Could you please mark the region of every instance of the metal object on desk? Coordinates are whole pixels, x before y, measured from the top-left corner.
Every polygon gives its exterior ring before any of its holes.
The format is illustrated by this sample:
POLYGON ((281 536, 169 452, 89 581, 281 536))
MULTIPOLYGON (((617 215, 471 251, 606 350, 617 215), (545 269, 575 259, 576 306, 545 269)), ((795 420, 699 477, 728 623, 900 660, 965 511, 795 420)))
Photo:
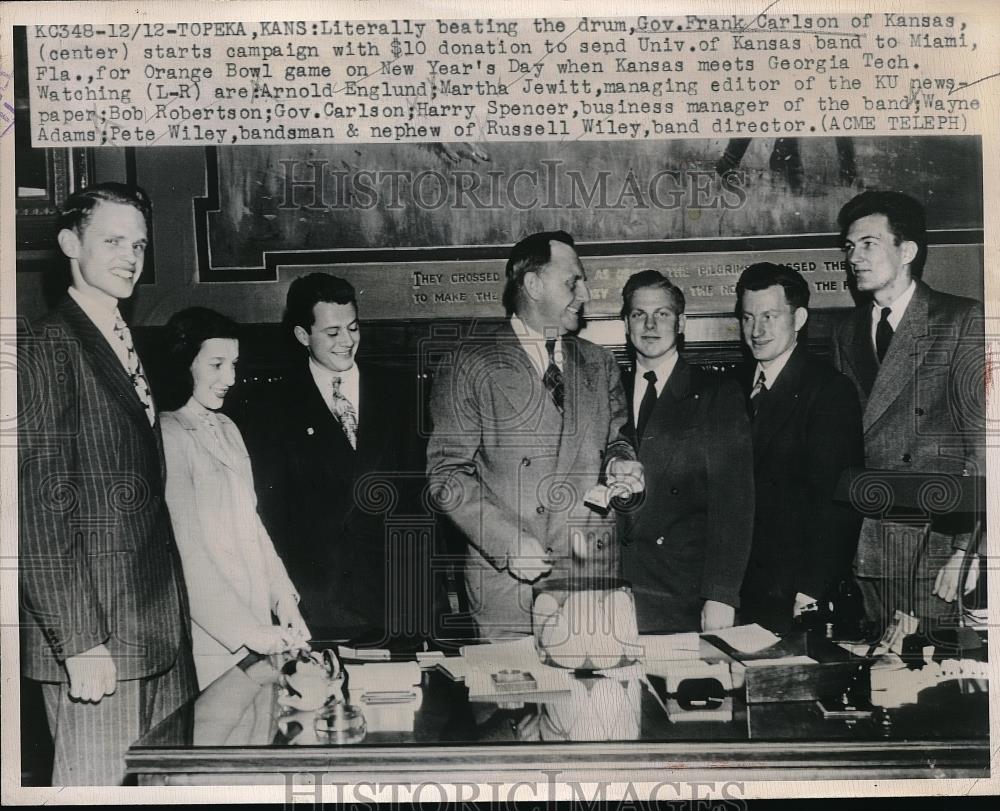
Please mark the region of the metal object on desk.
POLYGON ((714 662, 692 661, 688 662, 678 662, 668 670, 665 679, 667 695, 666 707, 668 719, 673 722, 702 721, 731 721, 733 717, 733 680, 729 662, 722 661, 714 662))
POLYGON ((278 700, 282 706, 301 711, 319 709, 331 700, 343 700, 343 691, 346 681, 345 673, 335 652, 329 649, 315 652, 300 651, 280 668, 283 693, 278 700))
POLYGON ((323 743, 338 744, 349 744, 361 742, 365 737, 367 732, 367 727, 364 714, 359 707, 342 701, 335 701, 319 710, 315 715, 314 724, 318 740, 323 743))

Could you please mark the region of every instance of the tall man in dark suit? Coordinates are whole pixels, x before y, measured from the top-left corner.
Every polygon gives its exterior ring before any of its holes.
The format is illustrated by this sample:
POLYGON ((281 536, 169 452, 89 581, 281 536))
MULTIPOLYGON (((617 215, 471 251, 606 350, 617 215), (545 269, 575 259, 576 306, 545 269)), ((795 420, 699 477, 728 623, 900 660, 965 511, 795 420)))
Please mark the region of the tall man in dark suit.
POLYGON ((408 419, 419 411, 413 389, 397 376, 355 361, 361 338, 356 292, 348 281, 327 274, 316 273, 295 279, 288 289, 285 321, 305 351, 302 361, 290 370, 272 395, 252 404, 241 424, 252 460, 261 516, 300 596, 303 614, 316 638, 364 635, 418 636, 430 632, 430 566, 427 549, 421 561, 416 549, 406 549, 406 535, 387 532, 386 513, 422 473, 423 463, 408 419))
POLYGON ((860 404, 852 382, 828 364, 810 355, 797 339, 808 318, 809 285, 798 272, 787 266, 760 262, 745 269, 737 284, 737 311, 744 341, 756 362, 747 364, 739 374, 751 414, 756 498, 753 547, 741 593, 741 622, 757 622, 778 632, 788 631, 792 620, 803 611, 811 611, 838 581, 849 575, 856 548, 861 518, 849 505, 833 501, 840 474, 848 467, 861 465, 863 457, 860 404))
POLYGON ((610 352, 575 335, 582 325, 582 310, 589 297, 584 269, 569 234, 559 231, 533 234, 514 245, 507 264, 504 303, 510 318, 502 324, 463 338, 438 367, 431 395, 432 433, 426 455, 433 499, 468 539, 464 581, 470 608, 483 638, 531 633, 531 583, 545 576, 614 575, 617 571, 613 514, 586 505, 587 493, 606 476, 608 484, 634 494, 642 490, 642 470, 622 432, 628 417, 617 365, 610 352))
POLYGON ((71 264, 72 283, 67 296, 20 340, 18 364, 19 552, 22 627, 21 662, 25 676, 40 681, 55 749, 53 785, 120 785, 125 773, 124 754, 129 745, 195 693, 185 586, 164 497, 163 453, 155 407, 130 332, 118 310, 118 301, 129 298, 142 270, 151 207, 145 193, 136 188, 107 182, 71 196, 59 219, 58 243, 71 264))
POLYGON ((716 630, 732 626, 751 543, 753 520, 753 476, 750 432, 744 401, 737 385, 688 365, 678 354, 677 343, 686 323, 684 293, 657 270, 644 270, 630 277, 623 290, 622 316, 637 363, 635 372, 625 377, 632 426, 647 485, 646 498, 637 512, 623 515, 624 574, 633 584, 640 630, 680 632, 716 630))
MULTIPOLYGON (((867 191, 850 200, 840 211, 839 221, 847 259, 862 300, 854 312, 840 324, 833 339, 834 364, 854 382, 862 405, 866 468, 887 470, 887 484, 934 474, 985 475, 983 312, 978 302, 933 290, 920 280, 927 250, 924 210, 916 200, 899 192, 867 191)), ((895 610, 914 611, 929 631, 947 618, 959 588, 960 569, 971 538, 970 527, 957 525, 956 519, 929 521, 925 515, 907 518, 864 518, 855 565, 868 619, 883 628, 895 610)))

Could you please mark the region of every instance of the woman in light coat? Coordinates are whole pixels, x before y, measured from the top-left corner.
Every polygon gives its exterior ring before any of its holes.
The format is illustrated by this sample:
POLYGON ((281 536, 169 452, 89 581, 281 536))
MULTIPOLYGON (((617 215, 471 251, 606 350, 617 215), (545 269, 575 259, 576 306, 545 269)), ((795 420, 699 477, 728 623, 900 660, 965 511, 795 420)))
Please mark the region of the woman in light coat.
POLYGON ((209 309, 195 307, 176 313, 167 324, 169 356, 180 407, 160 415, 167 470, 166 497, 183 566, 192 616, 192 645, 201 690, 251 651, 268 655, 307 646, 310 634, 299 611, 297 593, 257 513, 255 492, 249 457, 237 425, 218 411, 233 384, 239 348, 236 323, 209 309))

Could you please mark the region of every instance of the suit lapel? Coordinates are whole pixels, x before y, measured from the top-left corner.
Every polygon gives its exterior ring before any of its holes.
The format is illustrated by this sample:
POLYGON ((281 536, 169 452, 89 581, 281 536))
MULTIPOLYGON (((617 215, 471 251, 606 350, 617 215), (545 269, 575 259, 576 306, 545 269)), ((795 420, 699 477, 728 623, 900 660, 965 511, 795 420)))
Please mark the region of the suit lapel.
MULTIPOLYGON (((645 428, 644 433, 647 437, 665 433, 674 415, 674 408, 676 404, 688 398, 691 393, 691 367, 679 356, 657 400, 645 428)), ((640 448, 643 443, 640 437, 640 448)))
POLYGON ((923 339, 928 335, 928 303, 927 288, 918 281, 917 287, 896 330, 872 387, 863 416, 863 427, 866 432, 885 412, 908 384, 913 382, 916 368, 929 347, 929 342, 923 339))
MULTIPOLYGON (((595 410, 587 405, 596 402, 595 380, 591 369, 585 364, 580 346, 572 336, 563 336, 563 370, 564 390, 563 437, 582 437, 588 435, 595 410)), ((556 468, 559 475, 568 475, 582 449, 582 443, 573 441, 560 441, 556 468)))
POLYGON ((327 447, 339 452, 354 453, 339 422, 330 411, 312 376, 307 365, 298 375, 295 385, 298 390, 296 397, 302 404, 303 430, 314 432, 319 443, 328 443, 327 447))
MULTIPOLYGON (((526 405, 536 402, 541 394, 548 395, 541 378, 537 372, 533 363, 508 322, 498 327, 496 344, 493 350, 488 373, 498 391, 502 393, 516 413, 523 413, 526 405)), ((482 363, 483 359, 477 357, 475 363, 482 363)))
POLYGON ((78 305, 68 296, 57 305, 57 310, 71 331, 80 342, 81 352, 88 360, 94 372, 114 398, 136 423, 152 438, 156 432, 150 430, 150 425, 146 412, 124 367, 105 337, 78 305))
POLYGON ((859 382, 866 396, 870 395, 874 382, 879 371, 879 366, 872 343, 871 332, 871 310, 870 305, 865 305, 856 308, 852 318, 852 329, 849 344, 849 351, 844 354, 853 369, 855 377, 859 382))
POLYGON ((757 416, 752 422, 752 431, 754 448, 766 447, 791 416, 795 409, 800 395, 801 383, 806 361, 805 350, 800 346, 796 346, 774 384, 768 391, 757 416))

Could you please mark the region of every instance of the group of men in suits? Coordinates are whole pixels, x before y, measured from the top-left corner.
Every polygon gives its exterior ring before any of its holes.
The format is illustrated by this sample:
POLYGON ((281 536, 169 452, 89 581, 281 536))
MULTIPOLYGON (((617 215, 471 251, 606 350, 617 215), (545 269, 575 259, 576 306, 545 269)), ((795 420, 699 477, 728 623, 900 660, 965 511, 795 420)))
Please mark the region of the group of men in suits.
MULTIPOLYGON (((406 484, 429 478, 432 504, 458 527, 468 542, 463 574, 468 605, 484 639, 530 632, 533 589, 541 582, 606 580, 624 570, 634 589, 640 627, 652 630, 715 630, 745 619, 783 630, 854 566, 869 617, 879 629, 897 607, 910 610, 929 623, 942 621, 959 591, 964 556, 975 553, 976 533, 935 519, 891 514, 865 518, 858 545, 859 515, 834 495, 843 470, 862 465, 896 475, 983 474, 982 316, 979 304, 933 291, 918 280, 927 248, 923 212, 915 200, 893 192, 866 192, 845 205, 840 219, 847 255, 863 303, 837 330, 832 367, 809 355, 799 338, 808 318, 809 287, 796 270, 766 263, 749 267, 739 281, 737 311, 752 360, 735 383, 687 365, 677 350, 685 324, 683 293, 658 271, 640 271, 625 284, 622 315, 637 368, 623 383, 612 353, 577 336, 590 290, 572 238, 562 231, 536 233, 515 244, 506 268, 506 322, 462 336, 437 366, 429 405, 433 426, 425 456, 407 415, 420 412, 418 393, 399 378, 356 363, 360 332, 357 296, 349 283, 323 273, 295 279, 288 291, 286 323, 303 350, 299 367, 241 418, 259 493, 259 509, 317 636, 342 636, 373 627, 390 636, 433 599, 429 580, 405 606, 397 596, 432 571, 412 558, 412 538, 387 533, 387 515, 396 497, 422 501, 406 484)), ((129 298, 142 269, 151 208, 143 191, 117 184, 102 184, 70 197, 60 221, 59 242, 73 273, 69 295, 19 342, 18 421, 22 670, 41 683, 56 748, 53 785, 120 783, 127 746, 195 693, 184 582, 163 493, 163 459, 156 407, 117 302, 129 298)))

